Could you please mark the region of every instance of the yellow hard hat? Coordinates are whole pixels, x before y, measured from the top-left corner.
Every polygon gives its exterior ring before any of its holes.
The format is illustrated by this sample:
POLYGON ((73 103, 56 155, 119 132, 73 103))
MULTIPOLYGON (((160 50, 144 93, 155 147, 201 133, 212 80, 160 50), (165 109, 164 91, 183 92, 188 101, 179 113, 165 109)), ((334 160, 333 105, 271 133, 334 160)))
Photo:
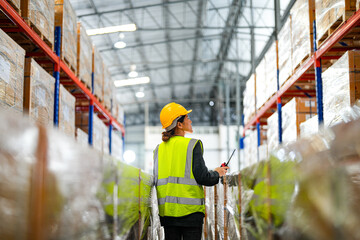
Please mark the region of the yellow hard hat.
POLYGON ((181 105, 174 102, 172 102, 164 106, 160 113, 160 121, 164 130, 165 128, 167 132, 168 131, 172 129, 176 126, 177 121, 179 117, 187 114, 191 112, 193 110, 187 110, 181 105))

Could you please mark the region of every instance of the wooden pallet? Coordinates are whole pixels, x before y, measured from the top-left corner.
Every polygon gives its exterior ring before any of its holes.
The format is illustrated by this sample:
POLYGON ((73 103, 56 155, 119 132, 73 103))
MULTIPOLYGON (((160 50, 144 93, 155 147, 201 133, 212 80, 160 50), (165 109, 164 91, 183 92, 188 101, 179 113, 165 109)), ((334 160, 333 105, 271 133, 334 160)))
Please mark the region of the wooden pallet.
POLYGON ((325 33, 317 40, 317 44, 319 48, 330 36, 346 22, 354 13, 353 11, 345 11, 345 13, 341 16, 330 26, 329 27, 325 33))
POLYGON ((77 70, 74 66, 70 64, 70 60, 69 62, 68 59, 63 55, 62 54, 61 58, 63 61, 76 76, 77 76, 77 70))
POLYGON ((37 27, 35 24, 34 24, 29 20, 25 20, 25 21, 37 34, 50 48, 53 52, 54 50, 54 45, 51 41, 47 39, 37 27))
POLYGON ((302 60, 295 66, 293 70, 293 75, 304 63, 305 62, 312 56, 312 53, 309 53, 305 56, 304 56, 302 60))
POLYGON ((89 84, 83 80, 81 78, 80 80, 89 90, 91 93, 91 86, 89 86, 89 84))

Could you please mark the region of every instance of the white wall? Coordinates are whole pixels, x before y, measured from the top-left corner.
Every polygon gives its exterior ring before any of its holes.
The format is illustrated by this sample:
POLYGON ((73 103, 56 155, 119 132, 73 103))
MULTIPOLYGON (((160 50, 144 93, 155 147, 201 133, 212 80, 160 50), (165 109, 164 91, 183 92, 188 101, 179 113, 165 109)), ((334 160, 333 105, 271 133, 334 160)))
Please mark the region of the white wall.
MULTIPOLYGON (((227 127, 225 126, 214 127, 206 126, 193 126, 194 134, 187 134, 186 137, 199 139, 203 142, 204 150, 204 158, 206 165, 209 169, 213 169, 221 165, 222 162, 226 162, 234 149, 237 147, 238 142, 236 138, 237 132, 236 134, 237 128, 236 126, 229 126, 229 150, 227 147, 227 127)), ((162 142, 161 138, 162 128, 160 127, 148 126, 150 127, 145 127, 145 171, 151 172, 153 167, 153 151, 156 147, 156 146, 162 142)), ((236 151, 230 162, 230 171, 233 172, 238 170, 238 155, 237 151, 236 151)), ((240 134, 242 133, 242 129, 240 129, 240 134)))

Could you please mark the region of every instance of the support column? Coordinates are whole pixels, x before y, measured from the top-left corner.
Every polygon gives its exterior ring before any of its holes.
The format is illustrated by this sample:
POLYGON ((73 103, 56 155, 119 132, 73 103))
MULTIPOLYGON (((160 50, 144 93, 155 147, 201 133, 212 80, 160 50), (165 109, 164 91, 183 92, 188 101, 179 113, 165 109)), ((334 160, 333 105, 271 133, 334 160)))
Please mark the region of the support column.
POLYGON ((319 126, 323 124, 324 119, 323 118, 323 98, 322 79, 322 74, 321 61, 320 57, 318 60, 317 56, 317 52, 316 33, 316 23, 315 19, 313 23, 314 37, 313 41, 314 49, 315 60, 314 65, 315 70, 316 88, 317 110, 319 126))
POLYGON ((55 26, 55 43, 54 48, 55 46, 55 52, 58 57, 58 62, 54 64, 54 71, 53 75, 55 79, 54 96, 54 116, 53 120, 55 128, 56 127, 58 127, 59 123, 59 99, 60 79, 60 62, 61 38, 61 27, 57 26, 56 28, 55 26))

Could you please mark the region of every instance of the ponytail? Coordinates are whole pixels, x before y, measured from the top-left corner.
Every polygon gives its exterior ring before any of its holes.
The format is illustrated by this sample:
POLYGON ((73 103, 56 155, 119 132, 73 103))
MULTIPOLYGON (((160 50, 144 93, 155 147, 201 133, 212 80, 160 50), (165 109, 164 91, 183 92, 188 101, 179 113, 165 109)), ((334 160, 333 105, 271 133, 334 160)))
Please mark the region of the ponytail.
POLYGON ((162 141, 167 142, 173 135, 174 137, 175 131, 176 128, 171 129, 173 130, 162 132, 162 141))

